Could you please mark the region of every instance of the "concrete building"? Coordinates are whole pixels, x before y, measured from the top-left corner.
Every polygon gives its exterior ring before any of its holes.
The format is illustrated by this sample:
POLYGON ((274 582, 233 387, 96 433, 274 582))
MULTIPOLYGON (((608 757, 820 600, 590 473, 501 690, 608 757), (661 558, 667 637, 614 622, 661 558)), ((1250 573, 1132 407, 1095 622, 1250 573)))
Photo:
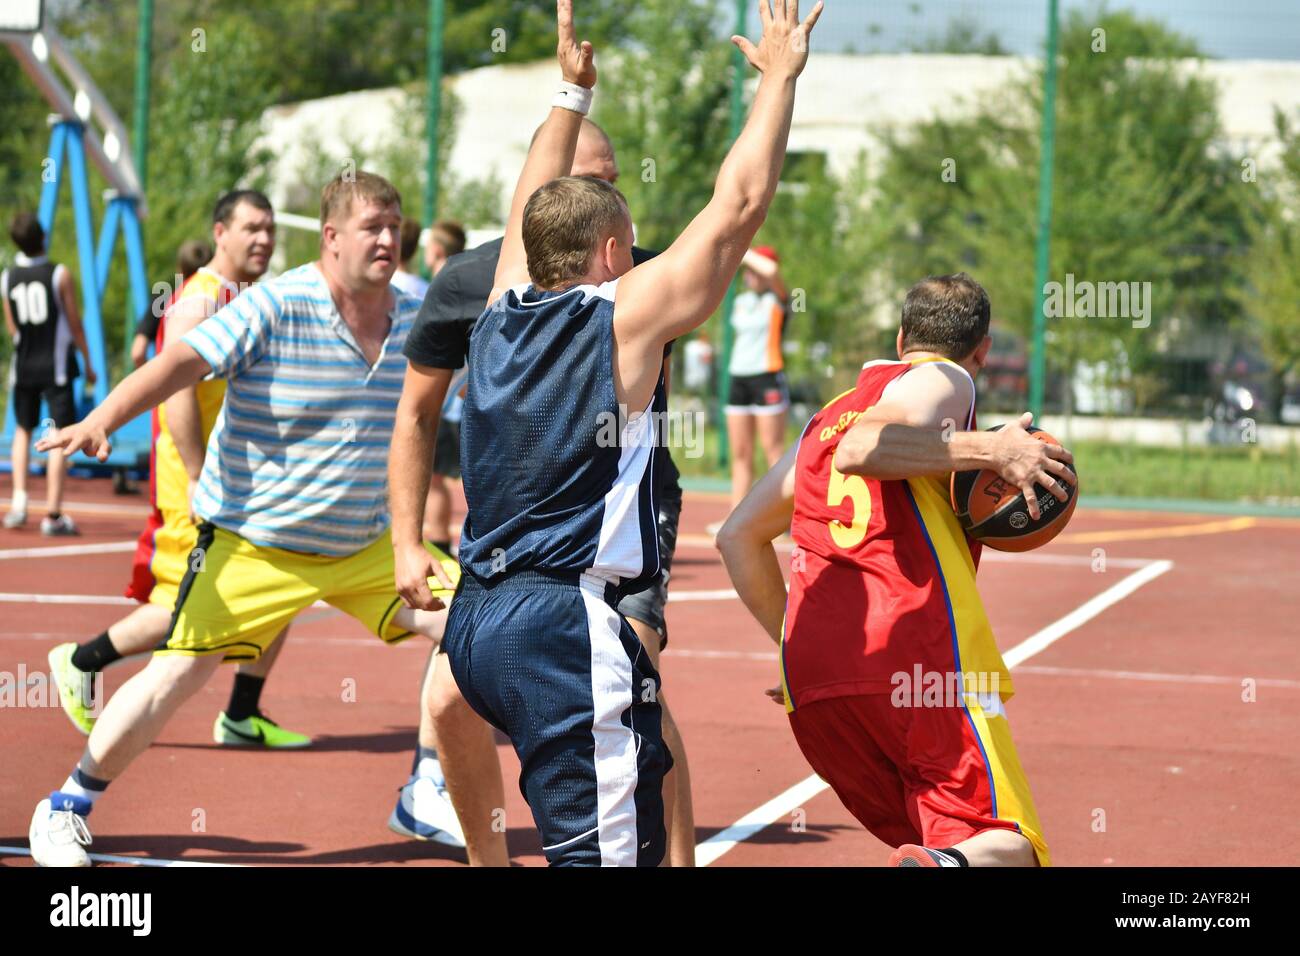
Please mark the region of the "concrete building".
MULTIPOLYGON (((864 150, 870 159, 880 133, 965 108, 1015 78, 1027 76, 1034 68, 1033 59, 968 55, 851 55, 819 54, 812 57, 801 80, 790 140, 790 151, 823 153, 830 171, 842 174, 864 150)), ((550 60, 529 64, 487 67, 453 76, 448 81, 462 107, 449 167, 459 181, 483 180, 494 174, 505 186, 501 200, 502 220, 507 212, 509 191, 522 164, 531 134, 545 112, 545 92, 555 81, 555 66, 550 60)), ((311 213, 311 203, 304 205, 295 181, 316 150, 342 162, 355 144, 370 154, 381 153, 404 123, 413 100, 399 88, 345 94, 270 108, 265 116, 266 140, 277 155, 271 175, 273 201, 291 211, 311 213)), ((1278 151, 1273 124, 1274 106, 1293 113, 1300 109, 1300 61, 1187 61, 1182 67, 1218 84, 1226 148, 1265 167, 1276 161, 1278 151)))

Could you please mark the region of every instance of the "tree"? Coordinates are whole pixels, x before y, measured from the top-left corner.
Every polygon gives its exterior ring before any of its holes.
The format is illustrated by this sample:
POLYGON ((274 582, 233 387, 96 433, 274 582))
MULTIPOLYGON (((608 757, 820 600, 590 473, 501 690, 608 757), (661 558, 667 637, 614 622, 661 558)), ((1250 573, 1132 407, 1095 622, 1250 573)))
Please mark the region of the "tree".
POLYGON ((628 19, 627 28, 640 42, 596 61, 600 71, 594 119, 607 131, 616 149, 621 174, 618 185, 628 198, 640 245, 664 249, 707 203, 729 142, 730 45, 719 35, 716 5, 708 0, 642 0, 628 19))
MULTIPOLYGON (((1183 69, 1179 59, 1197 55, 1195 45, 1157 23, 1125 13, 1104 14, 1098 19, 1073 10, 1062 29, 1050 270, 1050 281, 1150 283, 1149 328, 1135 315, 1100 318, 1049 318, 1049 365, 1062 374, 1087 361, 1150 375, 1159 353, 1200 325, 1227 322, 1233 277, 1222 249, 1245 235, 1240 198, 1224 187, 1235 163, 1216 149, 1221 136, 1214 85, 1183 69)), ((878 203, 898 213, 889 268, 900 289, 926 274, 970 269, 990 292, 997 321, 1024 335, 1032 324, 1042 66, 1030 76, 986 97, 965 115, 935 119, 889 138, 880 178, 878 203)))
POLYGON ((1248 223, 1250 243, 1239 260, 1246 280, 1237 297, 1252 323, 1273 370, 1274 417, 1278 417, 1286 379, 1300 367, 1300 127, 1281 110, 1275 110, 1275 126, 1281 148, 1281 157, 1276 167, 1260 172, 1251 169, 1248 161, 1243 162, 1241 173, 1245 183, 1253 183, 1257 177, 1261 195, 1255 202, 1256 215, 1248 223))

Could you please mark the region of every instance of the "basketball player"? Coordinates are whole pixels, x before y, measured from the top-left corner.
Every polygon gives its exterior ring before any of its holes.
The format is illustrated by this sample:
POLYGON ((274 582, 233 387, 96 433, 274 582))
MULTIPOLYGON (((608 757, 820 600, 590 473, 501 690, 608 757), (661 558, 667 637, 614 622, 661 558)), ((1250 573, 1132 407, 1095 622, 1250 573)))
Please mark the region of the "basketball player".
POLYGON ((966 274, 929 277, 908 291, 897 338, 898 361, 868 361, 853 388, 834 399, 812 418, 797 445, 759 482, 723 526, 717 540, 737 593, 782 650, 782 691, 771 693, 784 701, 796 740, 811 765, 869 831, 895 848, 893 866, 1048 866, 1049 857, 1032 799, 1012 743, 1004 707, 1014 690, 975 587, 980 548, 966 537, 948 500, 948 473, 989 467, 1023 491, 1037 519, 1036 482, 1064 501, 1071 454, 1028 435, 1029 414, 997 432, 975 431, 975 376, 988 358, 990 305, 985 291, 966 274), (915 695, 896 692, 918 673, 961 691, 919 707, 915 695), (771 541, 789 529, 795 542, 789 598, 771 541))
MULTIPOLYGON (((425 539, 445 552, 451 547, 429 532, 429 523, 436 520, 432 490, 442 474, 460 476, 460 392, 473 328, 491 293, 503 241, 498 238, 452 258, 435 277, 407 341, 406 352, 410 362, 394 432, 394 451, 390 458, 390 482, 395 542, 412 541, 417 576, 427 553, 419 544, 419 492, 429 468, 428 444, 436 431, 433 456, 434 477, 424 516, 425 539)), ((624 596, 619 605, 655 666, 669 638, 665 612, 670 567, 673 560, 682 500, 678 469, 666 448, 660 474, 659 548, 662 573, 648 589, 624 596)), ((665 816, 672 866, 691 866, 694 862, 695 832, 688 764, 684 744, 665 698, 661 695, 663 735, 675 762, 664 783, 665 816)), ((418 837, 425 829, 421 807, 432 802, 432 795, 446 788, 437 759, 435 742, 424 738, 389 828, 418 837)), ((580 129, 570 176, 591 176, 614 184, 620 174, 612 142, 598 125, 584 118, 580 129)), ((434 678, 436 696, 445 682, 455 689, 444 661, 434 678)), ((631 257, 637 265, 654 257, 652 252, 634 246, 631 257)), ((447 502, 436 527, 448 528, 451 507, 447 502)), ((671 367, 671 356, 665 358, 665 390, 671 367)), ((399 544, 398 567, 404 567, 404 551, 399 544)), ((477 782, 458 788, 462 793, 474 790, 477 782)))
POLYGON ((563 82, 530 152, 516 189, 490 304, 472 336, 462 433, 468 513, 461 540, 462 579, 443 640, 453 675, 471 706, 510 737, 522 764, 521 783, 552 865, 659 865, 665 845, 661 783, 672 762, 661 737, 658 674, 616 605, 621 595, 645 588, 659 572, 657 468, 663 455, 652 429, 664 408, 663 361, 666 344, 703 323, 720 302, 775 193, 787 141, 797 78, 807 60, 807 39, 822 4, 801 24, 795 0, 760 3, 764 34, 759 45, 732 38, 762 75, 747 125, 723 164, 711 202, 667 251, 633 268, 631 220, 623 196, 607 181, 567 176, 596 78, 592 47, 574 38, 571 0, 558 0, 557 9, 563 82))
MULTIPOLYGON (((11 450, 14 489, 10 509, 2 524, 8 529, 22 528, 27 519, 27 488, 31 435, 40 423, 41 402, 43 398, 56 428, 71 426, 77 419, 73 382, 78 374, 76 350, 84 357, 86 386, 94 386, 96 379, 82 325, 71 275, 63 265, 50 262, 46 254, 46 233, 34 215, 24 212, 14 215, 9 234, 19 250, 13 266, 0 273, 0 295, 6 327, 15 346, 11 378, 15 428, 11 450)), ((40 524, 43 536, 65 536, 79 533, 71 517, 61 512, 66 463, 62 450, 51 450, 47 460, 47 513, 40 524)))
MULTIPOLYGON (((192 506, 202 524, 180 588, 167 637, 145 668, 119 688, 96 723, 83 755, 59 790, 37 803, 29 832, 33 857, 42 866, 87 866, 88 815, 111 783, 147 748, 179 706, 206 684, 223 660, 257 660, 296 614, 320 599, 355 618, 388 644, 419 634, 437 641, 443 629, 442 600, 433 600, 426 612, 404 609, 395 591, 384 469, 405 362, 400 349, 420 303, 390 285, 399 248, 400 196, 388 180, 367 172, 337 175, 321 192, 321 257, 249 290, 165 348, 162 354, 125 379, 85 421, 43 440, 41 444, 108 457, 110 432, 182 388, 216 376, 227 379, 227 397, 213 432, 192 506)), ((447 555, 439 555, 435 574, 448 598, 459 569, 447 555)))
MULTIPOLYGON (((138 608, 96 637, 79 645, 71 642, 58 645, 49 652, 50 666, 65 714, 83 734, 91 734, 100 702, 93 699, 94 678, 102 669, 124 658, 151 652, 166 638, 178 591, 199 532, 192 516, 192 496, 204 466, 208 442, 224 403, 226 382, 211 378, 179 390, 154 411, 150 486, 152 511, 141 534, 125 595, 142 603, 138 608)), ((275 245, 275 223, 271 202, 256 190, 235 190, 220 196, 212 212, 212 239, 216 250, 208 264, 194 269, 167 309, 156 333, 156 350, 161 353, 167 339, 179 340, 265 274, 275 245)), ((264 683, 282 645, 283 633, 259 660, 238 666, 228 706, 214 720, 213 741, 222 745, 298 748, 310 745, 310 736, 279 727, 261 711, 260 698, 264 683)))

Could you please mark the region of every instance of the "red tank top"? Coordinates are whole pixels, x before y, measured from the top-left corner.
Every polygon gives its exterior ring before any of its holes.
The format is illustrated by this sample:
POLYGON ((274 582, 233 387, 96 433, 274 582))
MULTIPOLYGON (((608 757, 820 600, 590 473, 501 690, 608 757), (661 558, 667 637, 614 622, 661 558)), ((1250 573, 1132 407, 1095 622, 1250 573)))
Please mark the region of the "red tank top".
MULTIPOLYGON (((974 582, 980 547, 963 532, 949 503, 948 476, 882 481, 840 473, 832 464, 840 440, 861 415, 877 403, 888 385, 916 367, 912 362, 873 362, 864 367, 854 388, 835 398, 812 418, 800 439, 795 466, 792 571, 782 647, 782 662, 788 709, 829 697, 896 692, 926 679, 959 680, 1010 697, 1011 679, 995 643, 974 582)), ((975 427, 973 403, 968 420, 958 426, 975 427)))

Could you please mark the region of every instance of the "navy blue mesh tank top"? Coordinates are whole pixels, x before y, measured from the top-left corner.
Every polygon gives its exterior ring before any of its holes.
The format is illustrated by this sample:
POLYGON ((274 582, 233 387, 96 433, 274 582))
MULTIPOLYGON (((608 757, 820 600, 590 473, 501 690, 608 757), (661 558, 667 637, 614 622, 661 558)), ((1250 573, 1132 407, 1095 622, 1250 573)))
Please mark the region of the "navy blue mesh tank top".
POLYGON ((470 342, 468 389, 461 424, 463 480, 468 509, 458 555, 466 572, 488 582, 522 570, 593 574, 629 593, 645 588, 659 572, 657 517, 662 448, 655 425, 666 407, 662 372, 651 403, 632 421, 621 415, 614 388, 612 319, 617 281, 598 286, 580 286, 559 292, 539 292, 529 285, 509 290, 477 320, 470 342))

